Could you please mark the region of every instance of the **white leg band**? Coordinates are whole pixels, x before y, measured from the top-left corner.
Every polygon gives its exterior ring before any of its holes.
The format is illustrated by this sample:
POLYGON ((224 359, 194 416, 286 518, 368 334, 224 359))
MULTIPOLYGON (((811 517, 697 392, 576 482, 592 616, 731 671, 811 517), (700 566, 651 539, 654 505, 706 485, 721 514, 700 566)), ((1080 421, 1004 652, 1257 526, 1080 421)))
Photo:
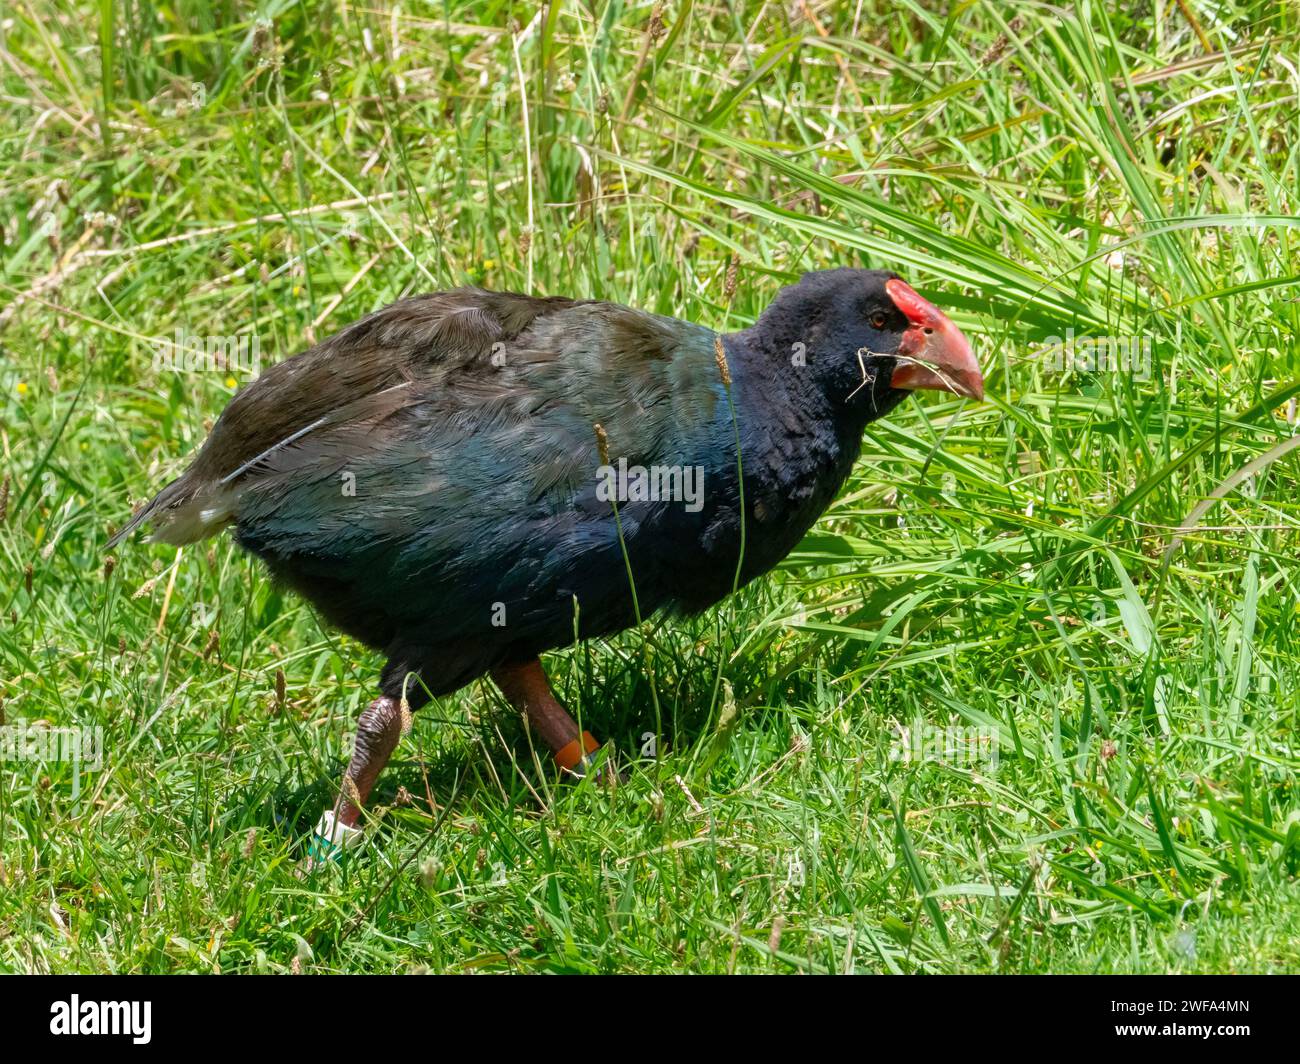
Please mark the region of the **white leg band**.
POLYGON ((332 810, 326 810, 314 830, 315 836, 330 847, 340 850, 350 849, 361 842, 364 836, 360 829, 352 826, 345 825, 338 821, 332 810))

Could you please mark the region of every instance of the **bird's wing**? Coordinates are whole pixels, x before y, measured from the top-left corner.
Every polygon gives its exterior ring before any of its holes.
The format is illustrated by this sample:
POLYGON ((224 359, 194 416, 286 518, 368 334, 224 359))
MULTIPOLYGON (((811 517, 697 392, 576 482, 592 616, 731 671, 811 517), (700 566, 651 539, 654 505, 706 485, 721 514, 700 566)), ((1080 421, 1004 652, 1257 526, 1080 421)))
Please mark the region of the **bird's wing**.
POLYGON ((289 457, 339 447, 339 441, 375 427, 409 403, 417 386, 426 391, 475 363, 496 344, 508 343, 538 318, 579 304, 567 299, 541 299, 469 288, 402 300, 364 318, 306 352, 275 365, 231 400, 190 468, 133 517, 109 542, 110 548, 146 519, 155 525, 155 539, 182 544, 212 534, 231 521, 245 487, 286 468, 289 457))
POLYGON ((379 544, 401 543, 420 556, 462 555, 486 536, 494 546, 512 522, 577 513, 595 502, 594 487, 602 460, 598 432, 603 432, 610 460, 646 465, 697 462, 702 440, 710 439, 724 397, 708 330, 611 304, 591 303, 561 307, 535 317, 520 331, 484 344, 469 359, 441 360, 397 384, 389 383, 361 399, 337 404, 321 425, 279 440, 235 466, 241 488, 237 510, 241 539, 262 553, 308 554, 341 562, 379 544))

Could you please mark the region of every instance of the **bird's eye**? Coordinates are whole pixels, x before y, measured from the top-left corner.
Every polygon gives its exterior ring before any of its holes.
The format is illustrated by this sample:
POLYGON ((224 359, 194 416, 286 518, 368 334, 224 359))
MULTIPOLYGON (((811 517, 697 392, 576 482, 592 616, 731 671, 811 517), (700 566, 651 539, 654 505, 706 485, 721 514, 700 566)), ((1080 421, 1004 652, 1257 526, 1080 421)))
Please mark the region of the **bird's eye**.
POLYGON ((880 311, 875 311, 870 317, 870 322, 873 327, 877 329, 882 329, 886 323, 886 315, 880 311))

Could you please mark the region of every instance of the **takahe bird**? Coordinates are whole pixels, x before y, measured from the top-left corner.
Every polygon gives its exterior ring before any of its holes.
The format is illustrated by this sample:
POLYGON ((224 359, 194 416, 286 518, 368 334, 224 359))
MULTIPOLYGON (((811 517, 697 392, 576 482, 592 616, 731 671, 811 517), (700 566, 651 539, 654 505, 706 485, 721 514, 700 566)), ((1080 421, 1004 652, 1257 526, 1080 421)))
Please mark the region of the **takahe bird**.
POLYGON ((984 385, 969 343, 951 320, 893 273, 845 268, 807 274, 781 292, 751 328, 720 336, 706 327, 605 302, 461 289, 402 299, 267 371, 230 401, 191 466, 111 537, 110 548, 145 519, 154 523, 156 540, 185 545, 232 525, 237 543, 264 560, 274 578, 302 593, 335 626, 388 655, 378 696, 362 714, 339 802, 317 830, 329 845, 349 842, 376 778, 400 739, 404 711, 489 673, 566 769, 582 775, 599 746, 554 698, 538 655, 581 639, 613 634, 660 610, 688 614, 706 609, 783 559, 827 507, 852 469, 866 424, 890 411, 913 389, 935 389, 981 400, 984 385))

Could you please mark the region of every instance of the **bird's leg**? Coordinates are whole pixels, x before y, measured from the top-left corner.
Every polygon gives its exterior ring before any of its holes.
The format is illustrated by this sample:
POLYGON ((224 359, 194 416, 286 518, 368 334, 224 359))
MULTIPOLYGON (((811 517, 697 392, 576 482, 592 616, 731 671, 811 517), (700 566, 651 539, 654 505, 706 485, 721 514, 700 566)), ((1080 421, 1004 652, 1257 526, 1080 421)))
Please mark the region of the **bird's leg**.
POLYGON ((359 717, 352 756, 333 810, 326 810, 317 824, 308 848, 308 856, 305 868, 310 871, 338 856, 341 851, 362 839, 361 831, 356 825, 376 780, 395 748, 407 723, 410 714, 404 714, 400 700, 382 695, 373 701, 359 717))
POLYGON ((539 659, 535 658, 523 664, 498 667, 492 671, 492 677, 510 703, 525 714, 529 724, 550 748, 559 766, 577 776, 584 776, 591 769, 593 762, 591 755, 601 747, 589 732, 581 731, 571 716, 555 697, 539 659))
POLYGON ((341 795, 336 806, 336 815, 339 823, 348 828, 354 827, 361 816, 361 808, 368 798, 376 780, 397 745, 403 730, 403 717, 399 700, 385 695, 373 700, 358 720, 353 754, 344 778, 341 795))

